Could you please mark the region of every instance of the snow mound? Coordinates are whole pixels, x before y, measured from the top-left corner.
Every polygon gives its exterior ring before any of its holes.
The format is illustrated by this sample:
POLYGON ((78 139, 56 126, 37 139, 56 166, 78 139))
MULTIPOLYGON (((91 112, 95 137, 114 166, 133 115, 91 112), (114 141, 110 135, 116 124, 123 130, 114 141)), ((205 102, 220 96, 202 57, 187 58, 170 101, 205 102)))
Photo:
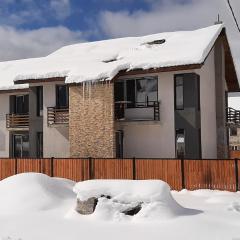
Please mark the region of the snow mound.
POLYGON ((73 197, 74 193, 72 192, 73 182, 69 180, 63 179, 52 178, 46 175, 37 173, 26 173, 13 176, 0 181, 0 214, 7 213, 18 213, 28 211, 40 211, 52 209, 58 206, 60 203, 73 197))
POLYGON ((92 217, 104 220, 114 220, 123 221, 127 220, 140 221, 145 220, 154 221, 165 220, 185 215, 191 215, 199 213, 197 210, 187 209, 179 205, 174 199, 171 194, 170 188, 168 184, 160 180, 91 180, 77 183, 74 187, 74 192, 77 193, 77 198, 81 201, 85 201, 88 199, 93 197, 98 198, 98 202, 95 211, 92 215, 92 217), (141 210, 134 214, 124 214, 125 212, 140 206, 141 210))

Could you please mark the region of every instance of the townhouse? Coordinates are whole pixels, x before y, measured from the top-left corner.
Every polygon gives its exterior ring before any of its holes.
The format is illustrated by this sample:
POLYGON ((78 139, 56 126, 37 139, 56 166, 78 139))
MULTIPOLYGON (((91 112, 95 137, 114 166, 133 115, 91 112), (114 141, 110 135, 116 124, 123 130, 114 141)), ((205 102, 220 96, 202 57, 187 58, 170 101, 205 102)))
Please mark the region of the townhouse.
POLYGON ((0 89, 0 110, 1 114, 0 125, 0 157, 79 157, 126 158, 130 157, 147 158, 173 158, 177 157, 194 158, 228 158, 228 151, 227 92, 239 90, 239 85, 235 68, 224 25, 219 24, 194 31, 163 33, 140 37, 125 38, 77 44, 64 47, 46 57, 5 62, 0 63, 0 71, 2 78, 0 89))

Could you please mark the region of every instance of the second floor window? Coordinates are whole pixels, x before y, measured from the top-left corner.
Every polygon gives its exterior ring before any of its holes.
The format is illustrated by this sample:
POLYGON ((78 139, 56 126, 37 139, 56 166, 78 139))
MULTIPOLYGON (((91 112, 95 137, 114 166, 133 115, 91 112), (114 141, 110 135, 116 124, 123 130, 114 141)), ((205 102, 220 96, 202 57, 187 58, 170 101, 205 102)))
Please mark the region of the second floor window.
POLYGON ((57 85, 56 88, 56 107, 61 109, 66 108, 70 107, 69 106, 69 90, 67 85, 57 85))
POLYGON ((11 113, 20 114, 28 114, 29 112, 29 95, 14 95, 10 96, 10 111, 11 113))
POLYGON ((175 109, 178 110, 183 110, 184 108, 184 85, 183 76, 181 75, 177 76, 176 75, 175 82, 175 109))
POLYGON ((37 89, 37 116, 42 116, 43 114, 43 88, 42 86, 38 86, 37 89))
POLYGON ((115 101, 120 102, 118 101, 123 101, 127 103, 127 107, 130 108, 145 106, 153 106, 154 102, 158 101, 158 78, 156 77, 145 77, 141 78, 138 78, 123 80, 116 82, 115 87, 115 101))

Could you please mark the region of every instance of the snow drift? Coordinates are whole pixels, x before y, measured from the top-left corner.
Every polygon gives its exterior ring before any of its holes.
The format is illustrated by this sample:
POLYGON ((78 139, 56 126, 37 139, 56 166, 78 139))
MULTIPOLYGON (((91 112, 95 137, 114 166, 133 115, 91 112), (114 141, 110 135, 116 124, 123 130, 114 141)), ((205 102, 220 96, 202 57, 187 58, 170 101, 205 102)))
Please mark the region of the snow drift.
POLYGON ((185 215, 190 215, 199 213, 199 211, 184 208, 177 203, 173 198, 171 194, 169 185, 161 180, 109 180, 91 180, 77 183, 74 187, 74 192, 77 193, 77 198, 82 201, 85 201, 93 197, 98 199, 98 201, 93 217, 104 220, 121 220, 119 221, 128 220, 156 220, 154 221, 164 220, 185 215), (124 214, 125 211, 140 207, 140 211, 138 211, 130 217, 129 214, 124 214))
POLYGON ((7 213, 18 213, 28 211, 39 211, 52 209, 59 205, 63 201, 68 199, 74 197, 74 193, 72 192, 72 188, 74 184, 72 181, 64 179, 51 178, 46 175, 35 173, 27 173, 23 174, 19 174, 5 179, 0 182, 0 214, 7 213))

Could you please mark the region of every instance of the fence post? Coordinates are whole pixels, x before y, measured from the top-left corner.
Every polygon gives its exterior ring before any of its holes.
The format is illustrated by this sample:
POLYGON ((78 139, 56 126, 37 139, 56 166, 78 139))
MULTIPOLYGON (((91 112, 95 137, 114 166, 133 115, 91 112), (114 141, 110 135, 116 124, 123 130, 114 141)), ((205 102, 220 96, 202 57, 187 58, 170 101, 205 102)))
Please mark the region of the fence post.
POLYGON ((15 168, 14 170, 15 174, 15 176, 18 172, 18 159, 16 157, 14 161, 15 161, 14 169, 15 168))
POLYGON ((185 189, 185 179, 184 164, 184 158, 181 158, 181 175, 182 185, 182 189, 185 189))
POLYGON ((238 164, 238 159, 237 158, 233 159, 235 160, 235 172, 236 186, 236 193, 239 189, 239 179, 238 164))
POLYGON ((51 157, 50 164, 50 176, 53 177, 54 177, 54 157, 51 157))
POLYGON ((137 158, 133 157, 132 162, 132 172, 133 180, 136 180, 136 159, 137 158))
POLYGON ((93 164, 93 158, 91 157, 88 158, 89 162, 89 179, 94 179, 93 164))

